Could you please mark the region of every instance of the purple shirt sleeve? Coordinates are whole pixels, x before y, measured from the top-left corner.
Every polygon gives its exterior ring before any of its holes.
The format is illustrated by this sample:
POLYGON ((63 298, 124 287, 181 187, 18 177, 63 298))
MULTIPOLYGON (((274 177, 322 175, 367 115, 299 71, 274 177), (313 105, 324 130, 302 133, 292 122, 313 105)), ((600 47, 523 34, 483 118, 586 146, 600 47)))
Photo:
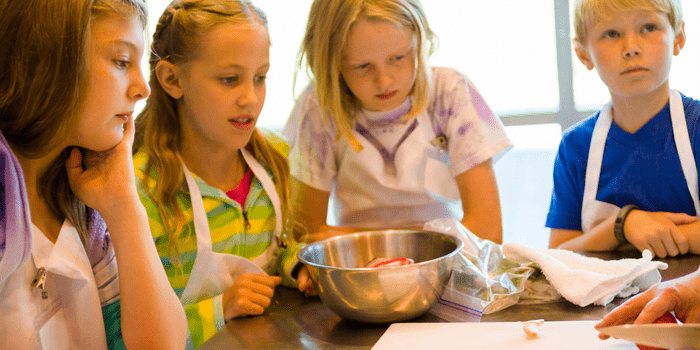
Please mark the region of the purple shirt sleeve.
POLYGON ((0 132, 0 182, 0 228, 0 290, 4 284, 7 278, 18 268, 24 264, 31 254, 32 244, 29 207, 23 173, 20 164, 4 138, 0 132))

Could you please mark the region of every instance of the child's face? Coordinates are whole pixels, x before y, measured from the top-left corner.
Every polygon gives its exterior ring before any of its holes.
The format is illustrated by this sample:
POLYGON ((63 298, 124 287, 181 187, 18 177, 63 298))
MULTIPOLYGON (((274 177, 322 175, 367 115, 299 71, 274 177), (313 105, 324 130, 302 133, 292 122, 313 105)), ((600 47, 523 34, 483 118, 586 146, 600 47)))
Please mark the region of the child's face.
POLYGON ((401 27, 388 21, 369 21, 360 17, 354 24, 350 31, 346 50, 341 65, 341 74, 349 88, 365 109, 375 111, 387 111, 398 107, 405 101, 413 86, 416 76, 416 42, 414 33, 409 29, 401 27))
POLYGON ((88 80, 84 94, 84 101, 80 109, 80 114, 71 144, 97 151, 109 150, 123 139, 123 126, 132 115, 136 101, 148 97, 150 90, 141 71, 141 60, 144 49, 144 33, 142 24, 136 15, 130 16, 108 15, 97 19, 93 23, 87 45, 88 80))
POLYGON ((600 77, 607 86, 613 96, 639 97, 660 89, 668 89, 668 78, 671 66, 672 56, 678 54, 684 43, 685 37, 683 29, 676 36, 666 13, 643 10, 628 10, 617 12, 611 12, 597 22, 588 25, 588 38, 586 43, 575 43, 576 54, 588 69, 596 68, 600 77))
POLYGON ((265 27, 257 22, 253 24, 219 24, 201 36, 196 58, 181 65, 179 81, 181 97, 179 106, 180 110, 181 130, 184 143, 222 147, 230 150, 243 148, 248 142, 264 104, 266 92, 266 77, 269 67, 269 37, 265 27))

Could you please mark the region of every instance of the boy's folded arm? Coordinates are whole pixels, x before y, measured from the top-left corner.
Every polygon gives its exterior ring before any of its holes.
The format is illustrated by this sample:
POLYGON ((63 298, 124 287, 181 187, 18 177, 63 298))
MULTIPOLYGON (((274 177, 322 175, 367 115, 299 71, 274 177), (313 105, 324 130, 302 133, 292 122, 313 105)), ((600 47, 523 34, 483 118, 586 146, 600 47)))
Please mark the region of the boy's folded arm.
POLYGON ((654 212, 639 210, 632 210, 628 216, 624 224, 624 231, 626 239, 640 251, 648 249, 656 256, 663 258, 667 256, 675 256, 688 253, 688 240, 678 227, 681 225, 696 222, 697 218, 691 216, 684 213, 654 212))
POLYGON ((575 239, 583 235, 583 232, 578 230, 573 230, 552 228, 551 227, 550 232, 549 243, 548 248, 553 249, 561 249, 574 250, 570 241, 575 239))
POLYGON ((700 254, 700 220, 692 223, 678 225, 679 231, 687 238, 689 248, 688 253, 695 254, 700 254))
MULTIPOLYGON (((640 251, 647 249, 651 250, 654 255, 661 257, 681 255, 688 252, 700 255, 700 223, 697 219, 682 213, 650 212, 639 210, 633 210, 625 222, 624 230, 626 239, 640 251)), ((577 230, 551 229, 549 247, 577 251, 607 251, 617 249, 621 244, 615 237, 613 231, 614 222, 616 217, 612 216, 585 233, 577 230)))
POLYGON ((549 248, 564 249, 574 251, 609 251, 618 248, 620 244, 613 235, 613 224, 616 216, 612 216, 599 224, 587 232, 583 232, 578 230, 572 230, 551 228, 549 248))

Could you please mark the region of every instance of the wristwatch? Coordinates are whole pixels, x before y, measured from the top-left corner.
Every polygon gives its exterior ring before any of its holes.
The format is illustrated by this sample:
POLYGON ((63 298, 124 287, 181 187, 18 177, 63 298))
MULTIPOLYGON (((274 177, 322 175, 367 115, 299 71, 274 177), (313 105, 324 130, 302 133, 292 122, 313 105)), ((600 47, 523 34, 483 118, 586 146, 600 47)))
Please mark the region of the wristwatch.
POLYGON ((625 221, 627 217, 632 210, 639 209, 636 205, 629 204, 620 209, 614 223, 613 231, 615 237, 621 244, 625 244, 629 243, 624 234, 624 229, 623 231, 625 221))

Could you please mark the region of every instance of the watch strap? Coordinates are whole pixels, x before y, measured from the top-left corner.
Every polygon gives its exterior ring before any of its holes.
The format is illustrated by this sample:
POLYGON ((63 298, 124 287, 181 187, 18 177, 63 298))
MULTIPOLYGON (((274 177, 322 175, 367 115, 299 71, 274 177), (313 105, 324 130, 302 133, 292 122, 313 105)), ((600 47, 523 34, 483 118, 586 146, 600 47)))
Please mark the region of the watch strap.
POLYGON ((615 237, 621 244, 625 244, 629 243, 624 234, 624 224, 629 213, 634 210, 639 208, 635 205, 629 204, 620 209, 616 218, 614 222, 613 232, 615 237))

